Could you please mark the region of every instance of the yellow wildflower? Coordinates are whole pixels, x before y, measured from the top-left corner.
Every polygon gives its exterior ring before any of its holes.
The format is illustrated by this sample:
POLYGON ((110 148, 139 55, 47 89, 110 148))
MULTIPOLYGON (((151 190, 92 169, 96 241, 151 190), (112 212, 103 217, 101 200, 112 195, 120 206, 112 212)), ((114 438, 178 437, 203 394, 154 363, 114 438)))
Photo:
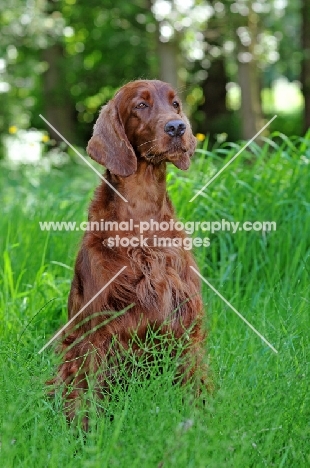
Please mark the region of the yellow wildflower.
POLYGON ((197 140, 202 142, 203 141, 205 140, 205 135, 201 133, 197 133, 196 136, 197 140))
POLYGON ((46 134, 42 136, 42 141, 43 143, 47 143, 50 139, 48 135, 46 134))
POLYGON ((11 125, 13 126, 10 126, 8 130, 10 134, 15 134, 17 131, 17 127, 15 125, 11 125))

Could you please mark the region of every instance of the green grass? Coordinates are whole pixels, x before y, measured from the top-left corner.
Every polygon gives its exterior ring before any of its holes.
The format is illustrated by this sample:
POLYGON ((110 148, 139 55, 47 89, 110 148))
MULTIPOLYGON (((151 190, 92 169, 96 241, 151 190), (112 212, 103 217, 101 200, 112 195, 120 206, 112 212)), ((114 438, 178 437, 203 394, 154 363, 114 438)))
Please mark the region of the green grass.
POLYGON ((210 248, 196 248, 195 253, 201 273, 279 352, 274 353, 207 285, 203 284, 203 294, 206 307, 206 324, 209 330, 208 351, 215 390, 204 406, 191 400, 189 389, 171 385, 169 369, 161 377, 155 376, 146 381, 130 378, 127 391, 116 387, 105 413, 98 416, 86 437, 79 427, 69 429, 62 414, 60 397, 51 402, 45 395, 45 380, 52 376, 56 360, 52 348, 38 356, 38 351, 66 320, 66 302, 81 232, 41 232, 37 223, 43 220, 86 220, 87 207, 99 178, 81 164, 45 170, 43 166, 11 169, 2 166, 0 184, 2 194, 0 291, 1 379, 0 406, 0 467, 31 467, 144 467, 211 468, 232 467, 298 467, 310 465, 309 329, 310 319, 310 136, 293 140, 277 134, 261 147, 251 145, 252 151, 243 152, 193 203, 186 203, 238 150, 239 146, 226 143, 212 151, 200 148, 190 170, 184 174, 170 166, 168 179, 169 191, 181 221, 277 221, 276 232, 244 232, 193 233, 210 239, 210 248))

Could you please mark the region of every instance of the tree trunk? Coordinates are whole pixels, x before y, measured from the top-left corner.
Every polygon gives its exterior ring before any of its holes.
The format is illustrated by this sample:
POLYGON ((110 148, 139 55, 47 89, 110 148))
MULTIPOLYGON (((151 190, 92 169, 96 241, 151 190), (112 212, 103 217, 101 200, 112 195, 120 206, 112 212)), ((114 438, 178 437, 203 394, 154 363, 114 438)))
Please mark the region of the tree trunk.
POLYGON ((305 132, 309 129, 310 125, 310 0, 302 0, 302 17, 301 40, 303 52, 302 64, 301 77, 302 88, 304 99, 304 130, 305 132))
POLYGON ((262 117, 259 80, 257 74, 257 68, 253 60, 246 62, 238 61, 238 80, 241 91, 241 106, 240 110, 242 130, 242 138, 246 140, 250 139, 263 127, 262 117))
POLYGON ((169 42, 165 42, 161 41, 161 35, 160 30, 161 22, 157 20, 155 16, 152 11, 153 3, 154 5, 155 0, 147 0, 148 9, 152 12, 156 28, 157 55, 159 60, 159 74, 158 78, 161 80, 171 84, 176 90, 180 89, 181 84, 178 76, 180 52, 179 47, 179 39, 177 35, 177 31, 174 31, 174 35, 169 42))
MULTIPOLYGON (((59 44, 55 44, 42 52, 42 59, 47 62, 48 66, 47 71, 43 75, 44 109, 44 117, 71 143, 75 141, 75 110, 71 100, 69 91, 66 87, 65 72, 65 59, 63 53, 63 47, 59 44)), ((58 142, 62 141, 61 137, 49 127, 48 130, 53 139, 58 142)))
POLYGON ((229 114, 226 107, 226 101, 227 91, 226 86, 228 81, 227 79, 224 60, 222 56, 212 60, 206 80, 201 84, 204 98, 204 102, 199 106, 198 110, 203 112, 204 117, 200 123, 201 131, 206 134, 212 134, 226 131, 223 127, 223 118, 229 114))
POLYGON ((158 45, 159 67, 160 80, 170 83, 176 90, 180 87, 180 84, 178 76, 178 62, 179 50, 178 46, 177 41, 173 39, 169 42, 161 42, 159 37, 158 40, 158 45))
POLYGON ((239 40, 237 40, 238 46, 238 80, 241 91, 241 107, 240 112, 241 116, 242 138, 246 140, 250 139, 262 128, 263 124, 261 98, 261 91, 259 69, 257 66, 257 61, 255 55, 255 49, 257 33, 257 16, 254 12, 250 12, 248 19, 248 30, 250 35, 251 41, 250 45, 245 45, 239 40))

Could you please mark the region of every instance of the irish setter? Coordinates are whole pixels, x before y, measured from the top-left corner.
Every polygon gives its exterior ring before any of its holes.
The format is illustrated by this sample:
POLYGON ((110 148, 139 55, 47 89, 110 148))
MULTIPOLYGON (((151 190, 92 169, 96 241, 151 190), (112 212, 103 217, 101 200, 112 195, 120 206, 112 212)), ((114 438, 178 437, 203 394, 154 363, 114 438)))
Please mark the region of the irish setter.
POLYGON ((101 397, 117 378, 117 367, 121 361, 118 357, 129 350, 137 357, 145 354, 150 329, 165 337, 164 343, 172 343, 171 357, 177 353, 173 351, 173 343, 185 343, 179 365, 178 376, 185 382, 200 375, 202 366, 201 360, 205 335, 202 324, 203 307, 200 291, 200 280, 190 266, 197 267, 190 251, 184 247, 187 238, 184 232, 176 229, 174 210, 166 190, 166 166, 169 161, 182 170, 188 169, 196 144, 189 122, 182 110, 182 105, 179 97, 169 84, 156 80, 139 80, 128 83, 119 90, 111 101, 102 108, 87 148, 88 155, 106 168, 105 181, 98 187, 89 209, 90 228, 85 234, 76 260, 74 276, 68 302, 69 320, 77 316, 64 332, 61 346, 63 357, 55 382, 65 384, 67 416, 70 421, 74 417, 82 395, 88 388, 89 377, 96 376, 95 392, 101 397), (93 226, 102 226, 103 221, 110 229, 95 230, 93 226), (141 223, 143 223, 143 240, 141 234, 141 223), (108 282, 119 273, 113 281, 108 282))

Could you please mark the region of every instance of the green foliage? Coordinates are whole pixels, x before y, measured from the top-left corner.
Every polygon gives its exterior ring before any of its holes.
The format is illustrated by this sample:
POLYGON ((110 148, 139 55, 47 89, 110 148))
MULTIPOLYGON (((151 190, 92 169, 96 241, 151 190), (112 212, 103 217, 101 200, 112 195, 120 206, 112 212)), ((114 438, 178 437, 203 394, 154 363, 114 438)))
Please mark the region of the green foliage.
POLYGON ((139 78, 146 78, 156 73, 156 56, 154 52, 154 35, 147 30, 147 25, 151 23, 152 17, 144 7, 136 3, 132 4, 118 0, 105 2, 104 7, 96 1, 84 1, 77 9, 75 4, 64 2, 63 13, 67 25, 66 29, 67 33, 64 39, 65 50, 69 66, 67 70, 67 84, 75 100, 79 123, 89 124, 95 119, 98 111, 102 104, 112 97, 117 88, 128 81, 139 78))
MULTIPOLYGON (((0 46, 0 104, 2 111, 0 119, 0 134, 5 135, 10 127, 47 129, 39 116, 57 101, 62 106, 67 119, 71 122, 75 135, 66 135, 83 146, 88 138, 99 108, 112 97, 116 89, 128 81, 139 78, 159 78, 158 40, 167 40, 175 34, 181 50, 179 75, 186 88, 184 95, 196 121, 195 126, 202 132, 206 132, 200 125, 204 118, 195 111, 204 99, 202 88, 213 62, 223 56, 225 63, 225 70, 229 80, 237 82, 238 54, 237 41, 248 44, 252 25, 257 23, 254 55, 259 64, 256 72, 260 74, 263 86, 269 86, 278 77, 284 75, 291 80, 299 79, 300 65, 303 53, 300 49, 299 31, 301 19, 299 2, 284 3, 267 1, 262 2, 224 1, 219 2, 195 0, 191 3, 147 1, 126 2, 119 0, 99 2, 94 0, 44 0, 39 2, 19 0, 12 0, 8 8, 7 2, 0 1, 0 18, 2 29, 2 38, 0 46), (54 78, 46 78, 49 67, 54 68, 54 78), (58 54, 52 66, 49 61, 57 47, 58 54), (46 91, 53 81, 55 87, 51 95, 46 91), (253 14, 249 22, 249 11, 253 14), (164 27, 168 36, 163 35, 164 27)), ((228 115, 223 112, 213 118, 208 130, 217 133, 227 133, 230 139, 238 139, 240 135, 240 125, 237 115, 228 115)), ((300 135, 300 126, 294 126, 294 132, 300 135)), ((283 125, 280 130, 287 133, 287 126, 283 125)))
POLYGON ((211 374, 215 385, 214 394, 207 395, 205 405, 192 402, 190 389, 171 385, 171 373, 168 367, 161 376, 154 375, 147 381, 139 380, 139 373, 129 376, 127 390, 116 384, 108 405, 102 401, 103 411, 97 415, 98 406, 91 406, 96 423, 91 425, 90 433, 85 436, 79 427, 68 428, 62 415, 60 394, 53 400, 46 398, 44 381, 53 375, 56 358, 51 348, 38 356, 38 351, 66 320, 66 303, 81 232, 41 232, 37 222, 44 220, 85 221, 87 206, 98 180, 92 172, 80 165, 45 171, 43 166, 8 169, 1 179, 2 215, 0 222, 2 257, 0 283, 0 367, 1 383, 0 406, 0 464, 5 468, 31 466, 72 467, 199 467, 279 466, 293 468, 309 465, 309 351, 310 204, 309 199, 310 173, 310 138, 290 139, 278 133, 261 147, 254 145, 243 153, 190 204, 189 200, 239 151, 240 145, 224 143, 211 149, 200 146, 188 174, 169 167, 168 186, 179 218, 183 221, 257 221, 274 220, 278 230, 271 232, 195 232, 193 236, 208 236, 211 242, 208 248, 197 248, 195 254, 201 273, 247 320, 275 346, 279 354, 273 353, 208 286, 203 283, 211 374))
POLYGON ((104 2, 104 5, 93 0, 76 2, 69 0, 62 0, 54 2, 27 2, 16 0, 10 12, 5 3, 0 4, 0 12, 4 26, 5 39, 0 46, 0 54, 3 58, 4 72, 3 76, 9 88, 6 93, 0 93, 0 105, 5 111, 4 117, 0 121, 0 133, 7 132, 10 125, 14 125, 20 128, 28 128, 32 125, 38 128, 45 128, 39 115, 47 104, 44 92, 45 73, 48 67, 47 56, 52 53, 51 49, 56 43, 61 49, 58 66, 62 69, 62 76, 56 90, 64 106, 68 104, 68 97, 74 103, 77 123, 76 134, 83 143, 87 140, 93 120, 102 104, 111 98, 117 88, 124 83, 133 79, 155 76, 157 68, 154 29, 147 26, 152 23, 152 14, 146 10, 144 5, 127 3, 120 0, 104 2))

